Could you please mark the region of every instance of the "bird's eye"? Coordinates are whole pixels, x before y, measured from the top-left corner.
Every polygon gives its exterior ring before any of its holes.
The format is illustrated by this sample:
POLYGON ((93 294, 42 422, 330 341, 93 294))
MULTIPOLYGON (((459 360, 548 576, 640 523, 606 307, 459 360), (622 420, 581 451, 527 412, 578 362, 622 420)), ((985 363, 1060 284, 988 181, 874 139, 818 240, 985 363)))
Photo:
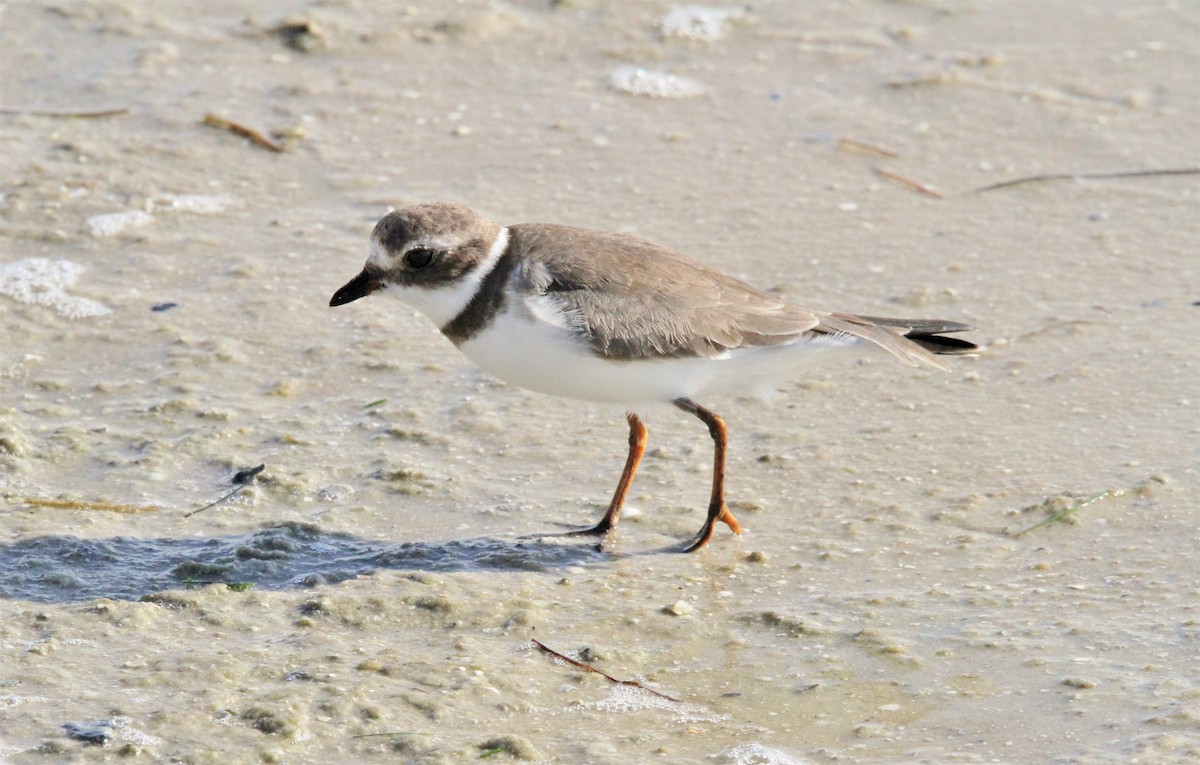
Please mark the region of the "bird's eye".
POLYGON ((425 248, 415 248, 408 251, 404 256, 405 263, 409 268, 416 269, 422 269, 430 265, 435 257, 435 251, 425 248))

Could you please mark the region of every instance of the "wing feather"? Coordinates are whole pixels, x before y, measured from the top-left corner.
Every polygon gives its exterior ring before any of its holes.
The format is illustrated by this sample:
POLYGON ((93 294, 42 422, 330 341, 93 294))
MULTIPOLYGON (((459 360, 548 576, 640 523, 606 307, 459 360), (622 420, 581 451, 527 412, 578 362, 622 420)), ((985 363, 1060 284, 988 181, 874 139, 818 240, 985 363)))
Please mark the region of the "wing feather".
POLYGON ((622 360, 673 357, 720 357, 735 348, 778 345, 793 342, 818 325, 817 314, 790 304, 717 271, 691 261, 666 248, 623 235, 541 224, 525 224, 512 227, 513 246, 535 253, 513 277, 521 282, 529 311, 545 320, 551 306, 559 319, 578 332, 597 354, 622 360), (578 252, 587 252, 591 258, 578 258, 578 252))
POLYGON ((669 249, 625 235, 546 224, 523 224, 510 227, 515 253, 524 265, 512 274, 526 297, 526 307, 534 317, 572 330, 596 354, 619 360, 682 357, 722 358, 733 349, 780 346, 823 336, 854 338, 876 345, 913 367, 923 363, 945 370, 950 369, 934 353, 967 353, 977 349, 973 343, 938 335, 972 329, 967 325, 949 321, 889 319, 816 311, 796 306, 716 270, 694 262, 669 249))

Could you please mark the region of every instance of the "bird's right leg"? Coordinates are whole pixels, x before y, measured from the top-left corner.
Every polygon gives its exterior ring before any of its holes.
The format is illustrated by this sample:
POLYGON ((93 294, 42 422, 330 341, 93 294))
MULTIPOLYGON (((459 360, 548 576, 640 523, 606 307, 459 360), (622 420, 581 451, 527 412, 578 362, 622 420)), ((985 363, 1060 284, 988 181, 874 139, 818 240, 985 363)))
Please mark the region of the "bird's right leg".
POLYGON ((627 416, 629 427, 629 449, 627 459, 620 479, 609 506, 604 516, 596 526, 590 528, 568 533, 570 535, 603 535, 616 528, 622 507, 645 451, 648 438, 648 431, 636 414, 631 412, 627 416))
POLYGON ((538 538, 572 536, 603 536, 617 526, 623 505, 646 448, 648 431, 637 415, 629 412, 627 418, 629 425, 629 449, 625 465, 616 489, 604 517, 594 526, 566 532, 542 533, 528 535, 524 538, 538 538))

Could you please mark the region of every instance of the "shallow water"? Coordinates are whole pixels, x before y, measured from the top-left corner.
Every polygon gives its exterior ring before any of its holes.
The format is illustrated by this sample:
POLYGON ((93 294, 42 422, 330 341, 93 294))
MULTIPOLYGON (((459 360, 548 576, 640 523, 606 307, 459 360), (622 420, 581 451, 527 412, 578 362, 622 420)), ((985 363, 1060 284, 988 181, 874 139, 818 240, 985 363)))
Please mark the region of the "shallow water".
POLYGON ((1200 682, 1195 667, 1199 591, 1196 387, 1197 177, 1191 176, 1045 182, 974 194, 971 189, 1022 175, 1190 166, 1200 118, 1195 4, 982 2, 952 8, 929 3, 754 4, 712 38, 669 31, 670 6, 571 2, 256 5, 207 3, 202 13, 174 4, 104 1, 4 5, 0 21, 1 120, 0 264, 0 371, 0 762, 461 762, 487 759, 571 763, 1191 762, 1200 752, 1200 682), (526 537, 596 522, 626 456, 623 411, 516 391, 471 367, 420 315, 384 300, 328 309, 329 295, 362 267, 368 230, 389 207, 440 198, 461 199, 501 220, 569 223, 641 234, 814 308, 968 321, 987 353, 954 361, 951 374, 908 369, 882 356, 817 367, 766 402, 709 401, 730 426, 728 495, 746 534, 720 533, 696 556, 674 552, 701 524, 708 493, 710 442, 701 425, 669 407, 643 412, 651 442, 618 534, 607 541, 526 537), (627 67, 705 86, 694 98, 652 98, 615 88, 611 73, 627 67), (278 137, 283 154, 202 123, 210 112, 278 137), (36 294, 14 280, 36 258, 73 277, 36 294), (532 640, 678 702, 557 661, 532 640), (235 498, 185 518, 231 490, 238 470, 267 465, 235 498), (1017 533, 1106 490, 1113 490, 1059 523, 1017 533), (43 112, 127 109, 91 119, 43 112), (938 200, 877 170, 938 190, 938 200), (85 317, 59 306, 102 306, 85 317))
POLYGON ((417 570, 435 572, 472 571, 547 571, 574 565, 602 566, 606 558, 592 547, 554 545, 483 538, 434 542, 408 542, 381 546, 348 534, 323 532, 313 524, 285 523, 251 533, 223 537, 191 538, 114 537, 107 539, 87 539, 66 535, 35 537, 0 546, 0 567, 7 573, 0 585, 0 597, 46 603, 76 602, 101 597, 128 600, 186 585, 245 582, 264 590, 309 588, 339 582, 382 569, 417 570))

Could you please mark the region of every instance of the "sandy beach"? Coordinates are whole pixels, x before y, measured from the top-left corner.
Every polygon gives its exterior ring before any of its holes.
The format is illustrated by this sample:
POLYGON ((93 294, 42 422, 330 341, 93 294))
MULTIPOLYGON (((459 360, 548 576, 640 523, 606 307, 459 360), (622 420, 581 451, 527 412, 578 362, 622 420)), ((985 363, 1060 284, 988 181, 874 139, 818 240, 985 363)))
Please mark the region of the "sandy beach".
POLYGON ((813 3, 776 1, 713 7, 601 0, 217 2, 0 2, 0 529, 0 765, 40 763, 738 763, 1185 763, 1200 759, 1200 256, 1200 3, 1008 0, 813 3), (667 406, 643 412, 651 442, 615 539, 526 538, 597 521, 626 457, 624 410, 528 393, 478 371, 419 313, 384 299, 328 308, 330 296, 362 267, 371 226, 391 208, 440 199, 464 202, 504 224, 539 221, 618 231, 658 242, 809 308, 968 322, 983 354, 949 360, 952 372, 909 368, 884 354, 810 368, 770 397, 706 401, 730 426, 727 496, 746 534, 720 529, 708 549, 686 556, 673 547, 701 525, 709 495, 710 439, 697 420, 667 406))

